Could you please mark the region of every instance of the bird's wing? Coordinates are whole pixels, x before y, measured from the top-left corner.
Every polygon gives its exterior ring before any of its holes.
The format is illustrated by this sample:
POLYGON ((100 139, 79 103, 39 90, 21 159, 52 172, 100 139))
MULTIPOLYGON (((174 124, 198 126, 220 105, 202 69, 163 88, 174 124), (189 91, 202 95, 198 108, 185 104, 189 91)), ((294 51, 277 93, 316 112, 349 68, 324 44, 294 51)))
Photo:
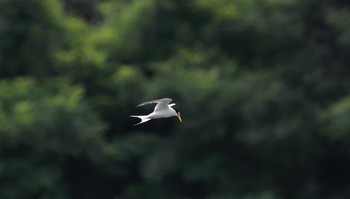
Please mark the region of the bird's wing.
POLYGON ((144 102, 138 105, 139 106, 143 106, 149 104, 157 103, 157 105, 155 107, 154 111, 165 109, 169 109, 168 108, 169 103, 173 100, 169 98, 163 98, 161 99, 160 99, 144 102))

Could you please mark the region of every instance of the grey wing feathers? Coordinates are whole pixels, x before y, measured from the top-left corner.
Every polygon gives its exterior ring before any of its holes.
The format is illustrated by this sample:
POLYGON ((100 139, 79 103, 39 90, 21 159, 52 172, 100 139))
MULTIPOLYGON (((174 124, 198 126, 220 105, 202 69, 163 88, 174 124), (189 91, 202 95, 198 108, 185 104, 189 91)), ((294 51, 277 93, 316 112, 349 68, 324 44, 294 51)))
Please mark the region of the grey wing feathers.
POLYGON ((169 98, 161 98, 163 99, 159 99, 150 101, 144 102, 138 105, 137 106, 137 107, 142 106, 149 104, 157 103, 162 102, 166 103, 167 104, 168 104, 173 100, 169 98))

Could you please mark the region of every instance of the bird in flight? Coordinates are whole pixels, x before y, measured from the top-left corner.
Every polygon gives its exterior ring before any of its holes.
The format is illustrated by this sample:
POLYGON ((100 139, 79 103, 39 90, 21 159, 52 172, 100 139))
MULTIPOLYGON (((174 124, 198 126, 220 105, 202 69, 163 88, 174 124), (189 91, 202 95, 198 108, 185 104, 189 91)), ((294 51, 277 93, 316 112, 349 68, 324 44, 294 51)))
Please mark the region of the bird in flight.
POLYGON ((159 99, 145 102, 138 105, 137 107, 155 103, 157 104, 155 107, 153 112, 147 115, 135 116, 137 115, 131 115, 130 117, 140 118, 141 120, 142 121, 134 125, 135 126, 153 119, 164 118, 166 118, 174 116, 178 117, 179 121, 182 122, 182 117, 181 119, 180 112, 176 109, 172 107, 176 104, 175 103, 169 104, 172 100, 173 99, 167 98, 162 98, 164 99, 159 99))

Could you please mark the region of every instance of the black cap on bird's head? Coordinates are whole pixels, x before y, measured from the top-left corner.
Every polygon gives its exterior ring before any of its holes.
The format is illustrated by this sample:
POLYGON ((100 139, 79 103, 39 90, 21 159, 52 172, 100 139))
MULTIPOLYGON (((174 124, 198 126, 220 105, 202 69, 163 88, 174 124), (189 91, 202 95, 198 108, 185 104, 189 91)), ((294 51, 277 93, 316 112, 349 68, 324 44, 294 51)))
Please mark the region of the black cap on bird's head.
POLYGON ((182 122, 181 114, 180 113, 178 109, 172 107, 175 111, 180 122, 182 122))

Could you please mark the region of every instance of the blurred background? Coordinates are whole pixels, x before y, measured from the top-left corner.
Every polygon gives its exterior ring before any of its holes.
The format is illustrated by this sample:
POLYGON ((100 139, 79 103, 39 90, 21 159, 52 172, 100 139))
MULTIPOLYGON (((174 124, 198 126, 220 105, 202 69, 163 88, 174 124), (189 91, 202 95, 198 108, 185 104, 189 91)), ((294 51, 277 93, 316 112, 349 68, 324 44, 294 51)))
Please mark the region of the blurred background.
POLYGON ((250 199, 350 199, 350 18, 350 2, 345 0, 0 0, 0 198, 7 199, 250 199), (134 107, 140 102, 165 97, 172 97, 183 118, 183 124, 176 117, 156 120, 134 127, 139 120, 128 116, 150 113, 154 106, 134 107))

